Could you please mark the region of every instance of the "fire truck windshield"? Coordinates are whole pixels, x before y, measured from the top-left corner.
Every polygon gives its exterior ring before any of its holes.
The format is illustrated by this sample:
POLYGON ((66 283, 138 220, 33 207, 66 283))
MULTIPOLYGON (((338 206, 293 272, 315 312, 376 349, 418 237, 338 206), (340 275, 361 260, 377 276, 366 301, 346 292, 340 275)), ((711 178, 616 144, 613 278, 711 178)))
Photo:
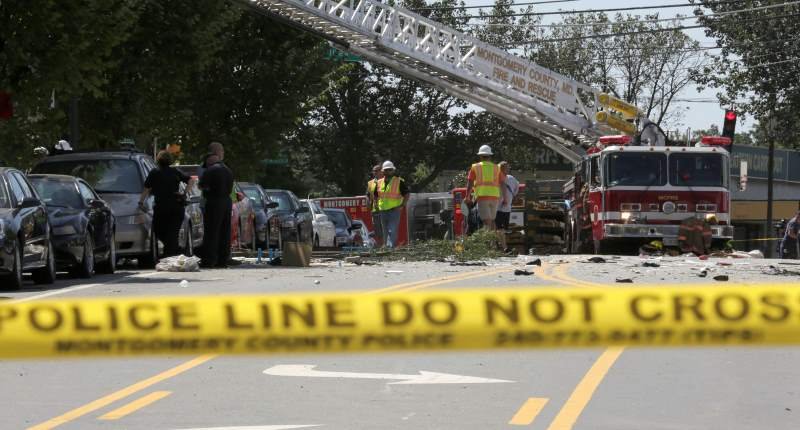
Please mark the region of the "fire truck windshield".
POLYGON ((677 186, 727 187, 725 175, 725 159, 721 154, 711 153, 675 153, 670 155, 670 184, 677 186))
POLYGON ((608 154, 605 159, 605 177, 606 185, 610 187, 625 186, 659 186, 666 185, 667 181, 667 159, 665 154, 661 153, 626 152, 608 154))

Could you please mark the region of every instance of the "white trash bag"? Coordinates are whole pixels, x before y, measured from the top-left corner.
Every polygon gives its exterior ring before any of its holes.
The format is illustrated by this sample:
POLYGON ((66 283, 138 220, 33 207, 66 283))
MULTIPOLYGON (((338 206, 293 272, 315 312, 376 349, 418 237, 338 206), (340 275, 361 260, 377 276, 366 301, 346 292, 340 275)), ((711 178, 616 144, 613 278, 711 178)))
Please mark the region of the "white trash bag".
POLYGON ((177 272, 192 272, 199 271, 200 257, 179 255, 180 256, 167 257, 160 260, 156 267, 156 271, 177 272))

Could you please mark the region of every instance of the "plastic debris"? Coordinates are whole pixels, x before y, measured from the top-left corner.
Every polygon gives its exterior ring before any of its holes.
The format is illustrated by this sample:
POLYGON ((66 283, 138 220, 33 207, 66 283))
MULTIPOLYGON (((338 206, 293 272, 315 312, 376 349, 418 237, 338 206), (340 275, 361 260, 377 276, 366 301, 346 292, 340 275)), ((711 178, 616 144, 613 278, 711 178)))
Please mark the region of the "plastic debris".
POLYGON ((727 275, 718 275, 713 278, 716 281, 722 282, 726 282, 729 280, 729 276, 727 275))
POLYGON ((190 285, 189 284, 187 280, 183 280, 179 283, 179 287, 186 288, 190 285))
POLYGON ((646 261, 642 263, 643 268, 644 267, 651 267, 655 268, 660 267, 660 264, 656 262, 648 261, 646 261))
POLYGON ((588 259, 588 262, 595 263, 606 263, 606 261, 605 259, 601 257, 596 256, 588 259))
POLYGON ((534 272, 533 272, 526 270, 518 269, 514 271, 514 275, 521 276, 530 276, 534 275, 534 272))
POLYGON ((633 280, 629 278, 617 278, 616 281, 618 283, 633 283, 633 280))
POLYGON ((532 261, 527 262, 526 265, 530 265, 541 266, 542 264, 541 259, 538 258, 532 261))
POLYGON ((388 274, 400 274, 404 273, 403 271, 399 270, 386 270, 385 273, 388 274))
POLYGON ((321 284, 320 283, 320 281, 318 280, 314 280, 314 284, 317 285, 321 284))
POLYGON ((179 256, 167 257, 160 260, 156 267, 156 271, 177 272, 192 272, 199 271, 200 258, 194 256, 188 257, 180 254, 179 256))

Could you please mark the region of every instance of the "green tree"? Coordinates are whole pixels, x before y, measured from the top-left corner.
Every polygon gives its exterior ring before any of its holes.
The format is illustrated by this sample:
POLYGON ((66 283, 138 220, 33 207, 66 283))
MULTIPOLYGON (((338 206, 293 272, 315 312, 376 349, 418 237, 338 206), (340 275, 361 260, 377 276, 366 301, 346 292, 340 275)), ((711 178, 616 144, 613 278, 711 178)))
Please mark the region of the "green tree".
POLYGON ((0 1, 0 90, 12 94, 15 112, 12 120, 0 121, 0 155, 8 162, 23 166, 29 159, 35 146, 52 144, 67 131, 66 109, 70 98, 86 95, 100 96, 110 79, 109 71, 118 65, 115 50, 126 40, 128 33, 136 24, 141 10, 142 0, 82 0, 78 1, 30 0, 30 1, 0 1))
MULTIPOLYGON (((735 3, 719 2, 709 2, 704 5, 718 16, 708 14, 701 17, 700 21, 707 26, 706 35, 717 40, 717 45, 722 48, 712 63, 697 71, 696 78, 701 85, 721 89, 720 100, 722 104, 750 114, 763 123, 774 120, 776 125, 772 136, 778 146, 800 147, 800 138, 793 130, 800 117, 800 89, 797 84, 797 59, 800 54, 800 49, 794 39, 800 30, 800 22, 797 18, 800 6, 776 0, 749 0, 735 3)), ((764 135, 763 129, 757 133, 764 135)))

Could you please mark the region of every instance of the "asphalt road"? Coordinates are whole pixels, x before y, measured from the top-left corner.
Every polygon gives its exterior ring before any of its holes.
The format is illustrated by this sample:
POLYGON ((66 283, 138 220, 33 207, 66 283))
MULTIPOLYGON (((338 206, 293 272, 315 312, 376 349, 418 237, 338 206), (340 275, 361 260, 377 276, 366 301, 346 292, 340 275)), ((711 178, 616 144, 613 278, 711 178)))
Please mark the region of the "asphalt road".
MULTIPOLYGON (((0 363, 0 429, 189 429, 220 428, 241 430, 307 428, 334 429, 498 429, 523 427, 541 429, 800 429, 800 348, 706 348, 491 351, 460 353, 408 353, 260 356, 189 356, 150 358, 7 361, 0 363), (461 383, 419 383, 421 370, 478 378, 461 383)), ((0 292, 2 297, 19 300, 57 298, 362 290, 411 291, 425 289, 523 287, 608 284, 625 288, 615 280, 629 277, 635 284, 714 283, 714 275, 729 275, 728 284, 768 282, 798 283, 798 275, 767 275, 770 266, 800 271, 800 267, 764 260, 708 260, 680 258, 652 261, 660 267, 644 267, 639 257, 609 258, 606 263, 587 263, 587 256, 545 257, 543 267, 525 266, 536 271, 535 276, 513 276, 520 262, 512 259, 494 261, 487 267, 455 267, 440 263, 397 263, 359 267, 328 262, 304 270, 247 265, 233 269, 181 274, 126 270, 112 276, 97 276, 89 282, 61 279, 53 289, 39 290, 32 283, 21 292, 0 292), (185 278, 188 288, 178 285, 185 278)))

